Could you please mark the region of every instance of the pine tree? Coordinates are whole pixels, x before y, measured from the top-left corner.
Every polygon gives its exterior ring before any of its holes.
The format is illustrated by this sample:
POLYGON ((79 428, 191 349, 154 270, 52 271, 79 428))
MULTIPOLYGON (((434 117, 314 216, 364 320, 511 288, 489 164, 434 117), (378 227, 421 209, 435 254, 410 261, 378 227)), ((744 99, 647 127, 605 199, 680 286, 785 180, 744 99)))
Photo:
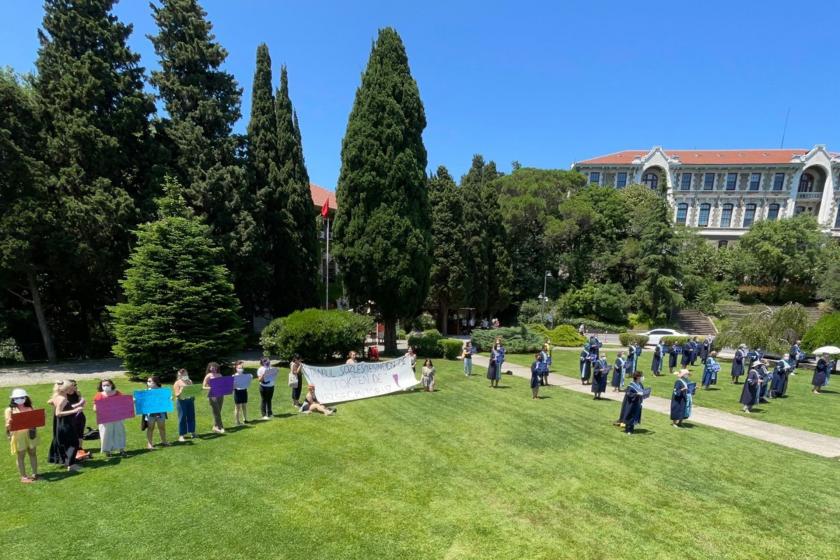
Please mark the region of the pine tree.
POLYGON ((131 240, 130 232, 134 225, 147 218, 151 199, 149 184, 151 170, 149 118, 155 109, 152 98, 143 91, 144 70, 139 64, 139 57, 126 45, 133 27, 122 23, 112 14, 113 0, 46 0, 38 55, 35 88, 42 104, 45 141, 42 158, 50 167, 50 190, 60 194, 49 209, 63 233, 61 264, 53 273, 60 282, 66 309, 73 309, 65 317, 78 317, 64 329, 79 335, 86 350, 91 348, 91 333, 100 327, 105 305, 116 300, 119 279, 131 240))
POLYGON ((437 307, 439 329, 443 335, 447 334, 447 322, 449 311, 453 306, 460 306, 470 292, 471 282, 471 275, 468 269, 468 248, 464 242, 465 229, 463 224, 464 200, 454 181, 445 167, 439 166, 435 175, 429 179, 429 196, 432 220, 432 265, 430 273, 430 285, 429 298, 432 304, 437 307))
POLYGON ((337 190, 338 210, 335 222, 336 254, 351 303, 358 305, 371 300, 376 303, 385 324, 385 351, 396 352, 396 319, 416 314, 428 292, 430 266, 430 217, 425 178, 427 155, 421 138, 426 121, 417 85, 411 75, 403 43, 394 29, 380 29, 354 102, 342 146, 342 164, 337 190))
POLYGON ((291 227, 290 231, 292 242, 286 264, 289 268, 287 276, 289 281, 278 294, 283 297, 279 301, 285 314, 294 310, 318 305, 317 287, 319 260, 319 248, 316 215, 312 202, 308 173, 305 166, 299 124, 289 95, 287 70, 284 65, 281 69, 280 85, 275 100, 280 174, 280 180, 286 195, 286 206, 287 214, 291 219, 291 227))
POLYGON ((227 270, 223 264, 221 250, 214 245, 209 234, 209 229, 188 207, 182 198, 180 185, 173 179, 167 179, 164 185, 165 194, 159 201, 160 216, 157 221, 145 224, 137 231, 138 242, 129 260, 129 265, 122 284, 126 300, 111 308, 116 339, 114 354, 124 359, 125 366, 135 374, 153 374, 172 379, 178 368, 185 367, 193 374, 199 373, 208 361, 221 361, 242 347, 243 341, 238 302, 227 270))

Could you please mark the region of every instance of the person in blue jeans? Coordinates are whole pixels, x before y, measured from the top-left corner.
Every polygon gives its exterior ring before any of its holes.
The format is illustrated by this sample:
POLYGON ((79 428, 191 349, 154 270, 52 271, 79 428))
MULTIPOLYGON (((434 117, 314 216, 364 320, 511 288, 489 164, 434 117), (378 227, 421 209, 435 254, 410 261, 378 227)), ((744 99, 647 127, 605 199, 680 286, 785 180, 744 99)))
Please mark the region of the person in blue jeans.
POLYGON ((178 416, 178 420, 179 442, 184 442, 186 434, 190 434, 193 439, 196 437, 195 406, 195 397, 181 398, 181 394, 185 386, 193 384, 188 375, 187 369, 178 369, 177 379, 173 386, 174 393, 176 398, 176 405, 178 416))
POLYGON ((472 372, 472 359, 474 352, 475 354, 471 341, 466 341, 462 351, 462 356, 464 363, 464 372, 465 376, 470 377, 472 372))

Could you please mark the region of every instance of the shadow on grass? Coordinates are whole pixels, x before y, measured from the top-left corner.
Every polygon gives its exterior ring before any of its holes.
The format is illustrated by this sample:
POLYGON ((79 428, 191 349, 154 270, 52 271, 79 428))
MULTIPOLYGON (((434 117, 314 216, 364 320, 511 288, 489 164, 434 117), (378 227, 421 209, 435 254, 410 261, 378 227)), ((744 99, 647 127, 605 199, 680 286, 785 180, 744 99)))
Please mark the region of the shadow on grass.
POLYGON ((821 389, 820 392, 822 394, 838 394, 838 391, 823 389, 821 389))
POLYGON ((254 427, 253 426, 246 424, 242 424, 244 425, 237 426, 235 425, 225 429, 226 433, 235 433, 244 430, 251 429, 254 427))
POLYGON ((631 434, 634 435, 644 435, 649 436, 655 434, 655 432, 654 431, 643 428, 635 428, 633 433, 631 434))

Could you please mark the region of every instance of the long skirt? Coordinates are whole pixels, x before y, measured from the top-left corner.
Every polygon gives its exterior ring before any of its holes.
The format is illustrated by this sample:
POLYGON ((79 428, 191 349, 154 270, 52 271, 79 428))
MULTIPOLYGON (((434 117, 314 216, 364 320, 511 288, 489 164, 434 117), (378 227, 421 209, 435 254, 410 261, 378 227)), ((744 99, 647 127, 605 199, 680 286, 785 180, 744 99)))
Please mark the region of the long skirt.
POLYGON ((126 433, 125 426, 123 421, 118 421, 98 425, 101 443, 101 452, 107 453, 126 449, 126 433))

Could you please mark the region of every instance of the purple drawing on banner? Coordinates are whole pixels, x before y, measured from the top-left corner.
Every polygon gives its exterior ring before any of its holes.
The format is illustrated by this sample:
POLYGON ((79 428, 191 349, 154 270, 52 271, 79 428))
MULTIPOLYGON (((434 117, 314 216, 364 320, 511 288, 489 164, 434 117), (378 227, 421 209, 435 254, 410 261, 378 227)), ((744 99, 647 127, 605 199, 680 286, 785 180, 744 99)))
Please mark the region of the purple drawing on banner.
POLYGON ((393 379, 394 378, 395 383, 399 388, 399 375, 397 374, 392 374, 393 379))

